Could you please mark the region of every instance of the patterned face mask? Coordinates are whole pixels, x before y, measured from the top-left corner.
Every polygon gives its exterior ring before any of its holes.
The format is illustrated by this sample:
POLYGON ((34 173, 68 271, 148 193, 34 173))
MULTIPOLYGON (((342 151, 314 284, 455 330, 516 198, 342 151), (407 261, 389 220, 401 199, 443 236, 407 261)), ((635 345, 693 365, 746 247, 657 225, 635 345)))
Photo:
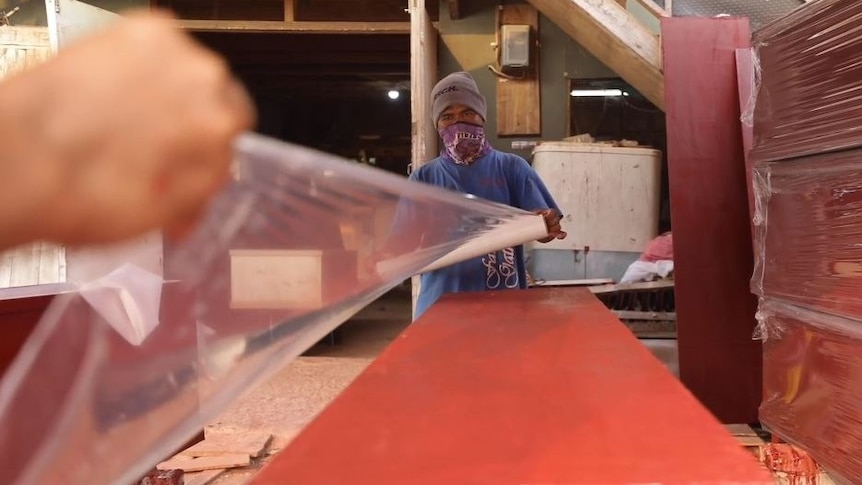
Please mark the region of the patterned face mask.
POLYGON ((444 153, 456 163, 462 165, 469 165, 479 158, 490 152, 491 148, 486 139, 483 127, 471 124, 459 122, 439 130, 439 133, 444 143, 444 153))

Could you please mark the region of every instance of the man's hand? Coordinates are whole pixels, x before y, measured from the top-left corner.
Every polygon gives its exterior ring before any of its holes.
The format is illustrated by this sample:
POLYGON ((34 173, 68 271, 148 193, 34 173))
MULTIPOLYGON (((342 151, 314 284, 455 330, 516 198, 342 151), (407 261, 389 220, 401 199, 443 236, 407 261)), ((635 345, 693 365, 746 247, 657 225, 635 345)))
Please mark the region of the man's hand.
POLYGON ((210 197, 228 181, 234 137, 253 126, 255 117, 253 105, 243 87, 231 75, 225 62, 178 30, 172 19, 164 15, 134 14, 99 33, 69 46, 48 62, 0 84, 0 103, 8 116, 0 116, 0 130, 7 146, 0 153, 0 177, 9 183, 31 185, 14 214, 0 210, 0 231, 20 229, 26 239, 49 239, 68 244, 101 243, 125 239, 158 228, 178 230, 195 223, 210 197), (16 215, 29 214, 24 224, 6 224, 16 215))
POLYGON ((548 232, 548 236, 545 238, 537 240, 542 243, 547 243, 557 239, 561 240, 567 238, 567 232, 562 231, 560 214, 555 209, 537 209, 532 212, 542 216, 543 216, 548 232))

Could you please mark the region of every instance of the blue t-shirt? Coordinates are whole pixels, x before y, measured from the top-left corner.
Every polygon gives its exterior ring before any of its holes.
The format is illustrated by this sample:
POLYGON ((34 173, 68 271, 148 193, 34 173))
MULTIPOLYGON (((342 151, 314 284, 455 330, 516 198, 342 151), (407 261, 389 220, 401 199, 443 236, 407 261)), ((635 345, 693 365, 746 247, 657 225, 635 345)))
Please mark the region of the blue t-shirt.
MULTIPOLYGON (((545 185, 526 160, 516 155, 493 150, 469 166, 459 165, 444 156, 435 159, 413 172, 410 179, 453 190, 525 210, 544 209, 560 210, 545 185)), ((426 273, 421 276, 421 287, 416 310, 417 318, 444 293, 527 288, 526 271, 523 246, 517 246, 426 273)))

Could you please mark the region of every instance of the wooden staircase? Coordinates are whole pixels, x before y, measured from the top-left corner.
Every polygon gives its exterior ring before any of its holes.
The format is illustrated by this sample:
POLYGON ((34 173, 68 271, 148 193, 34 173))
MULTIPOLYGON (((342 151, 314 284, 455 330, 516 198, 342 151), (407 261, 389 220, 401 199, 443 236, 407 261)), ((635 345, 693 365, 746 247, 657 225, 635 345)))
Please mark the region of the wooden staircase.
MULTIPOLYGON (((527 0, 538 10, 653 103, 657 107, 664 110, 664 84, 660 38, 641 23, 636 16, 617 0, 527 0)), ((637 0, 646 11, 657 18, 671 16, 668 11, 660 7, 651 0, 637 0)))

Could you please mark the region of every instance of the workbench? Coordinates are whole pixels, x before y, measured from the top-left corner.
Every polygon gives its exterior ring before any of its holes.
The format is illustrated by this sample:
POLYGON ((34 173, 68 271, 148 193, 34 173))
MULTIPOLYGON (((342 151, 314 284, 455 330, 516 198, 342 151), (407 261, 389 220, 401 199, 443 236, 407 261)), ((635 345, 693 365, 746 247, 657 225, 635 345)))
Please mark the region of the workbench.
POLYGON ((255 485, 280 484, 564 484, 705 483, 772 484, 770 477, 721 425, 587 288, 553 288, 447 295, 402 333, 370 367, 255 478, 255 485))

